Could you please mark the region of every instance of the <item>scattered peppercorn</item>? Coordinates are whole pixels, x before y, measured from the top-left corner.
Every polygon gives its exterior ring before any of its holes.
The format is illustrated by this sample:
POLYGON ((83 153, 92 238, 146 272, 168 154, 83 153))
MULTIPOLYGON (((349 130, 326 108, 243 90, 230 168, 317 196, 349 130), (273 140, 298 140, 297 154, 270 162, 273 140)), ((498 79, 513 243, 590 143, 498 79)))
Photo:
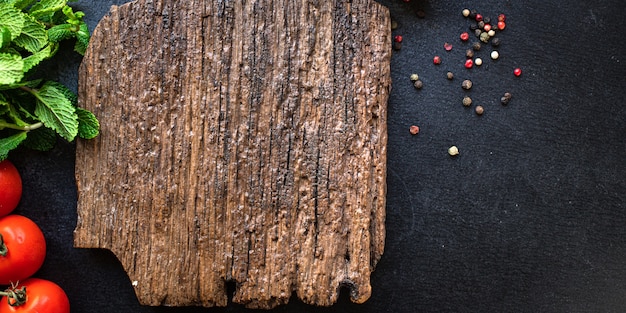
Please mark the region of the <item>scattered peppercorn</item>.
POLYGON ((492 28, 490 24, 486 24, 483 26, 483 30, 489 32, 491 29, 492 31, 492 28))
POLYGON ((454 146, 451 146, 448 150, 448 154, 451 156, 455 156, 459 155, 459 151, 458 147, 454 146))
POLYGON ((471 59, 467 59, 464 64, 465 68, 469 69, 473 67, 474 63, 475 62, 471 59))
POLYGON ((477 58, 474 60, 474 64, 478 66, 481 66, 483 62, 481 58, 477 58))
POLYGON ((488 42, 490 37, 488 33, 486 32, 482 32, 479 37, 482 42, 486 43, 488 42))
POLYGON ((505 22, 501 21, 497 23, 497 25, 498 29, 503 30, 504 30, 506 26, 505 22))
POLYGON ((447 78, 448 80, 452 80, 454 78, 454 74, 451 72, 447 72, 447 78))
POLYGON ((484 108, 481 106, 479 105, 475 107, 475 113, 478 115, 482 115, 484 112, 484 108))
POLYGON ((425 18, 426 16, 426 12, 424 10, 420 9, 421 10, 417 10, 416 14, 418 18, 425 18))
POLYGON ((512 97, 512 95, 508 92, 506 92, 503 96, 502 98, 501 96, 501 102, 503 105, 507 105, 512 97))
POLYGON ((464 32, 460 34, 460 39, 463 41, 467 41, 469 38, 469 34, 466 32, 464 32))
POLYGON ((394 41, 393 44, 393 49, 396 50, 401 50, 402 46, 402 44, 403 43, 399 42, 394 41))
POLYGON ((393 20, 391 22, 391 30, 394 30, 398 28, 398 24, 397 21, 393 20))
POLYGON ((465 17, 468 17, 470 14, 470 10, 466 8, 467 9, 463 9, 462 11, 462 15, 465 17))
POLYGON ((483 21, 483 17, 482 15, 477 13, 475 16, 475 20, 479 22, 482 21, 483 21))
POLYGON ((478 51, 481 49, 482 45, 481 46, 480 42, 475 42, 474 44, 473 42, 472 48, 473 50, 478 51))
POLYGON ((433 61, 434 64, 437 65, 441 64, 441 62, 442 62, 440 57, 438 56, 434 56, 433 61))
POLYGON ((417 74, 411 74, 410 76, 410 80, 414 82, 418 80, 419 79, 419 75, 417 74))
POLYGON ((495 47, 499 46, 501 44, 501 40, 497 37, 494 37, 491 41, 491 45, 495 47))
POLYGON ((480 37, 482 33, 483 33, 481 29, 476 29, 474 32, 476 36, 477 37, 481 38, 480 37))
POLYGON ((487 30, 487 34, 490 36, 488 37, 494 37, 496 34, 495 30, 491 29, 488 31, 487 30))
POLYGON ((487 24, 491 23, 491 18, 489 17, 483 17, 483 21, 487 24))
POLYGON ((465 96, 462 101, 462 102, 465 107, 467 107, 471 106, 472 102, 472 100, 469 96, 465 96))
POLYGON ((469 17, 473 19, 475 19, 475 18, 478 13, 476 12, 478 11, 474 9, 470 11, 470 13, 469 17))
POLYGON ((503 22, 505 22, 506 18, 505 14, 499 14, 498 19, 498 21, 503 22))
POLYGON ((466 90, 467 90, 471 89, 473 84, 471 80, 464 80, 462 83, 462 88, 466 90))
POLYGON ((499 58, 499 54, 498 51, 495 50, 491 52, 490 56, 493 60, 497 60, 499 58))
POLYGON ((508 92, 505 92, 504 95, 504 97, 510 99, 512 98, 512 94, 508 92))
POLYGON ((470 30, 473 31, 474 31, 479 28, 477 24, 478 23, 471 23, 469 27, 470 30))
POLYGON ((474 57, 474 51, 471 49, 467 49, 466 52, 466 58, 470 58, 470 59, 474 57))
POLYGON ((445 43, 444 44, 444 49, 447 51, 451 51, 453 47, 452 44, 451 44, 447 42, 445 43))
POLYGON ((418 81, 417 79, 414 83, 414 87, 417 89, 421 89, 423 87, 423 83, 422 81, 418 79, 418 81))
POLYGON ((397 42, 401 43, 403 41, 403 37, 401 35, 397 35, 394 37, 394 41, 397 42))
POLYGON ((479 21, 478 23, 478 27, 481 29, 483 29, 485 24, 483 21, 479 21))
POLYGON ((419 133, 420 129, 418 126, 414 125, 412 125, 409 130, 411 135, 417 135, 419 133))
POLYGON ((522 72, 523 71, 519 68, 516 68, 514 71, 514 75, 518 77, 521 76, 522 72))

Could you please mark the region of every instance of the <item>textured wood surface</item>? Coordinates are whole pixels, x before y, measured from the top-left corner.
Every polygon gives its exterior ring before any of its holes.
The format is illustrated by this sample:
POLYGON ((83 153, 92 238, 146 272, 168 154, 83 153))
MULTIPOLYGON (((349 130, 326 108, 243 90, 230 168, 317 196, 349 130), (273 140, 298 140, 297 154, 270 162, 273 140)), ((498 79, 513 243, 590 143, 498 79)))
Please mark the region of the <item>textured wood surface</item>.
POLYGON ((317 305, 333 305, 342 286, 349 287, 352 301, 365 302, 371 294, 370 275, 383 252, 385 237, 387 103, 390 86, 390 21, 387 9, 372 1, 309 1, 305 0, 207 1, 144 0, 113 8, 94 30, 92 42, 80 68, 79 102, 98 116, 102 124, 101 136, 94 140, 77 142, 76 173, 78 192, 78 222, 75 232, 75 247, 110 249, 121 261, 142 304, 223 306, 227 304, 226 281, 237 283, 233 301, 257 308, 269 308, 287 302, 294 291, 303 301, 317 305))

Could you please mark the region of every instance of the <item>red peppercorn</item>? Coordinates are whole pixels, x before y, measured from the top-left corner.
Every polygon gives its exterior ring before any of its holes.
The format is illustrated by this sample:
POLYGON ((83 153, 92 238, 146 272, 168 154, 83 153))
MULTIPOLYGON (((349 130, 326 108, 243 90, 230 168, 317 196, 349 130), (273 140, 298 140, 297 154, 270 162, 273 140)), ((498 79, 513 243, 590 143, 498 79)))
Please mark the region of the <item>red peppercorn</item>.
POLYGON ((409 130, 412 135, 417 135, 419 133, 420 129, 417 125, 414 125, 410 126, 409 130))
POLYGON ((487 32, 491 30, 492 28, 490 24, 486 24, 483 26, 483 30, 487 32))
POLYGON ((445 44, 444 42, 444 49, 447 51, 451 51, 453 47, 452 44, 446 42, 445 44))
POLYGON ((437 65, 441 64, 441 58, 439 56, 435 56, 433 59, 433 63, 437 65))
POLYGON ((506 25, 504 21, 500 21, 497 23, 498 29, 503 30, 505 30, 503 29, 507 26, 506 25))
POLYGON ((521 76, 522 72, 523 71, 519 68, 516 68, 514 71, 514 75, 518 77, 521 76))
POLYGON ((463 41, 467 41, 469 38, 469 34, 466 32, 464 32, 460 34, 460 39, 463 41))
POLYGON ((506 18, 507 17, 503 14, 499 14, 498 19, 499 22, 505 22, 506 18))
POLYGON ((401 35, 397 35, 394 37, 394 41, 399 43, 402 42, 403 39, 401 35))
POLYGON ((474 63, 472 59, 467 59, 465 62, 465 67, 468 69, 472 68, 474 63))
POLYGON ((483 16, 480 14, 476 14, 475 19, 478 23, 479 22, 483 20, 483 16))

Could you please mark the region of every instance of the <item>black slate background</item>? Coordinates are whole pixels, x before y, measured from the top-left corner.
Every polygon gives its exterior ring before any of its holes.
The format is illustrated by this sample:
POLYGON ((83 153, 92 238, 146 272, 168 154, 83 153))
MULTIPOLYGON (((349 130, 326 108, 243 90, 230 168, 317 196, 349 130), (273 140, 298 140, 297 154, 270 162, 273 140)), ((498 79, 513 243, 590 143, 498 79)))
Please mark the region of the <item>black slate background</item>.
MULTIPOLYGON (((619 0, 577 1, 464 1, 442 0, 421 1, 381 0, 401 26, 393 33, 404 36, 403 48, 393 54, 392 65, 393 88, 389 102, 387 241, 385 254, 372 276, 373 295, 365 305, 351 304, 345 291, 334 308, 319 308, 303 304, 295 298, 272 312, 624 312, 626 308, 626 72, 626 2, 619 0), (488 48, 478 52, 485 62, 482 67, 467 70, 463 67, 464 53, 470 44, 460 42, 458 36, 470 23, 460 15, 464 7, 474 8, 493 19, 501 12, 507 14, 507 28, 501 35, 500 60, 491 62, 488 48), (461 105, 461 98, 467 93, 486 109, 481 117, 461 105), (415 72, 425 81, 423 90, 415 90, 407 77, 415 72), (507 90, 514 95, 508 106, 499 105, 499 97, 507 90), (472 79, 475 87, 468 93, 459 87, 464 78, 472 79), (462 154, 455 158, 447 156, 447 147, 457 144, 462 154), (422 127, 419 135, 411 137, 407 128, 414 123, 422 127), (436 53, 444 59, 442 65, 434 66, 431 59, 436 53), (448 53, 442 48, 445 41, 453 43, 454 49, 448 53), (515 66, 524 69, 521 78, 511 74, 515 66), (457 75, 452 82, 444 77, 449 69, 457 75), (417 10, 424 9, 426 18, 417 18, 417 10)), ((47 237, 49 250, 46 262, 37 276, 53 280, 67 290, 74 312, 248 312, 238 304, 214 309, 147 307, 139 306, 130 283, 119 262, 109 251, 72 248, 72 234, 76 221, 76 188, 74 180, 74 145, 62 142, 48 154, 19 150, 9 155, 23 175, 24 195, 17 212, 36 220, 47 237)), ((68 45, 60 55, 72 65, 50 63, 44 73, 76 88, 78 59, 68 45)), ((91 31, 112 4, 123 4, 124 0, 78 1, 72 6, 85 12, 91 31)))

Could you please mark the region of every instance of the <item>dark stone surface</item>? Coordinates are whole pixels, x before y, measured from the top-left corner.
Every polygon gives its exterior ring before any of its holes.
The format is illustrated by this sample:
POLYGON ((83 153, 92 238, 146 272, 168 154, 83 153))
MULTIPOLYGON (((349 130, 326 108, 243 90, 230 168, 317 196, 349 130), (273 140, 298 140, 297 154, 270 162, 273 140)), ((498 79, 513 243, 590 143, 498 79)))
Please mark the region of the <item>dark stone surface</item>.
MULTIPOLYGON (((330 308, 309 307, 295 300, 273 312, 622 312, 626 306, 626 44, 622 37, 626 27, 626 3, 618 0, 583 1, 421 1, 381 0, 401 26, 394 32, 404 37, 402 49, 394 54, 391 67, 394 85, 389 104, 387 241, 385 253, 372 277, 373 297, 363 305, 351 304, 344 290, 338 304, 330 308), (494 18, 501 12, 507 14, 507 29, 501 33, 500 59, 494 62, 489 59, 489 46, 477 53, 485 61, 483 67, 466 70, 463 66, 465 51, 472 43, 460 43, 459 34, 468 29, 469 22, 460 15, 466 5, 494 18), (460 103, 466 93, 486 109, 480 118, 460 103), (425 81, 422 90, 415 90, 407 77, 415 71, 425 81), (467 93, 459 86, 465 77, 474 81, 474 88, 467 93), (462 153, 453 159, 447 155, 447 147, 457 145, 462 153), (506 90, 514 95, 507 107, 498 101, 506 90), (420 134, 412 137, 407 128, 414 123, 421 126, 420 134), (521 67, 525 73, 519 78, 512 75, 514 67, 521 67), (434 67, 432 57, 438 53, 444 63, 434 67), (449 53, 442 46, 447 41, 455 45, 449 53), (453 70, 456 79, 448 81, 445 72, 453 70), (416 17, 419 9, 424 9, 425 18, 416 17)), ((47 236, 49 251, 45 264, 37 276, 55 281, 68 292, 74 312, 240 312, 245 310, 237 305, 214 309, 140 307, 122 267, 110 252, 72 248, 72 232, 76 223, 76 188, 73 175, 74 145, 61 142, 56 149, 46 154, 20 150, 9 155, 24 177, 24 195, 17 212, 35 219, 47 236)), ((49 64, 47 74, 75 87, 79 58, 64 50, 62 55, 76 64, 49 64)), ((125 1, 92 1, 75 2, 73 6, 86 12, 92 30, 111 5, 125 1)))

